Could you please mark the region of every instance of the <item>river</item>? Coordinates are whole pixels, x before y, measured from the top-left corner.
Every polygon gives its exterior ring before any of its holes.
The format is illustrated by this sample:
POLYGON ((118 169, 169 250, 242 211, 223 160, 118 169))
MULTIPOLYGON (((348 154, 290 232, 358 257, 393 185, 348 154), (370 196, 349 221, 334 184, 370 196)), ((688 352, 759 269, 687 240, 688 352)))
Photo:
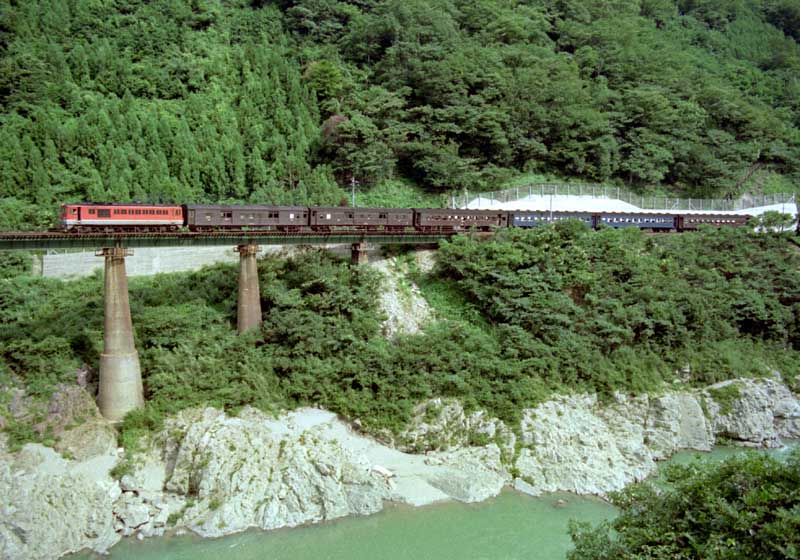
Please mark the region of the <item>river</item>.
MULTIPOLYGON (((499 497, 477 504, 446 503, 420 508, 391 505, 380 513, 369 517, 347 518, 306 527, 265 532, 255 530, 218 539, 204 539, 191 535, 150 539, 141 542, 127 538, 111 550, 110 560, 144 559, 185 560, 364 560, 425 560, 430 559, 489 560, 544 560, 563 559, 571 546, 567 528, 570 519, 595 523, 615 516, 615 508, 599 499, 568 494, 552 494, 537 498, 505 490, 499 497)), ((739 448, 718 448, 710 453, 680 452, 666 463, 685 463, 697 457, 707 461, 719 461, 743 450, 739 448)), ((90 554, 71 555, 72 560, 102 557, 90 554)), ((770 452, 785 453, 785 448, 770 452)))

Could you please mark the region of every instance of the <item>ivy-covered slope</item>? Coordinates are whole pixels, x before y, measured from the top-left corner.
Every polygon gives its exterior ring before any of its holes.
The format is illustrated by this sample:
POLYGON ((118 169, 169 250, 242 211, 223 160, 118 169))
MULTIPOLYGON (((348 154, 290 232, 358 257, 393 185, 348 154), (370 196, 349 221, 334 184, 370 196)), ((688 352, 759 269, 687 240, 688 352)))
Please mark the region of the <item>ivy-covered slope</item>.
POLYGON ((637 0, 630 1, 518 0, 300 0, 296 1, 222 0, 93 0, 5 0, 0 3, 0 228, 42 228, 50 222, 60 201, 248 201, 268 203, 339 203, 345 194, 341 187, 355 178, 361 191, 377 188, 378 196, 364 198, 363 203, 415 204, 432 201, 409 195, 396 180, 434 191, 492 186, 521 172, 666 188, 695 196, 790 187, 798 177, 800 106, 798 36, 800 8, 791 0, 637 0))
MULTIPOLYGON (((225 265, 190 273, 131 279, 130 297, 148 407, 128 420, 129 427, 156 427, 163 415, 204 403, 231 410, 248 404, 267 410, 303 404, 318 404, 352 419, 360 418, 366 430, 401 430, 417 403, 433 397, 453 397, 513 423, 523 408, 532 406, 558 392, 638 393, 657 389, 681 376, 685 382, 704 385, 732 377, 767 375, 779 370, 787 383, 800 384, 800 256, 786 238, 727 229, 653 239, 633 230, 590 232, 576 222, 529 231, 508 231, 485 243, 463 236, 440 248, 438 272, 417 278, 437 317, 421 334, 400 336, 388 342, 381 334, 377 274, 369 268, 352 268, 345 262, 322 252, 309 252, 289 261, 270 257, 259 261, 264 317, 264 328, 244 337, 235 335, 236 268, 225 265)), ((20 275, 10 262, 0 286, 0 386, 14 385, 44 402, 58 382, 73 382, 79 367, 95 372, 102 346, 102 278, 66 282, 20 275)))

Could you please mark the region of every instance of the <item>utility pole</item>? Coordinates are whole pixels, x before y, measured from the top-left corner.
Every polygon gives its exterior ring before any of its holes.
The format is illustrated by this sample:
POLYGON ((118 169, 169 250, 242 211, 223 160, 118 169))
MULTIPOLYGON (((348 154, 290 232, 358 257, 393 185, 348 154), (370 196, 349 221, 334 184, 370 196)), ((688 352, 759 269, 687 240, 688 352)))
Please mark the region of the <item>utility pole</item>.
POLYGON ((358 181, 353 177, 355 176, 351 177, 351 183, 352 203, 352 207, 356 207, 355 200, 355 189, 357 184, 358 186, 358 181))

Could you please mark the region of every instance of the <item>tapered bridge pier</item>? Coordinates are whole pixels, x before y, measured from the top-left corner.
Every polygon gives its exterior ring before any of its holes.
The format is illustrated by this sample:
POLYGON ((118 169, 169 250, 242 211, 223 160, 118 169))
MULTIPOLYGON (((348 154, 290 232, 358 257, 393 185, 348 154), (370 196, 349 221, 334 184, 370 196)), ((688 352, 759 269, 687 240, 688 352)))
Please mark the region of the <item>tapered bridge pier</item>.
POLYGON ((131 250, 118 247, 100 249, 95 255, 105 257, 104 300, 104 350, 100 356, 98 405, 102 414, 110 422, 120 422, 129 411, 144 406, 143 388, 138 355, 135 347, 129 302, 128 287, 125 265, 125 257, 133 254, 131 250))
POLYGON ((367 264, 368 262, 367 243, 362 241, 355 243, 351 244, 351 265, 360 265, 367 264))
POLYGON ((251 329, 259 327, 262 323, 262 319, 259 284, 257 266, 257 254, 260 250, 260 246, 253 244, 237 246, 235 250, 240 256, 240 266, 237 317, 237 332, 241 334, 251 329))

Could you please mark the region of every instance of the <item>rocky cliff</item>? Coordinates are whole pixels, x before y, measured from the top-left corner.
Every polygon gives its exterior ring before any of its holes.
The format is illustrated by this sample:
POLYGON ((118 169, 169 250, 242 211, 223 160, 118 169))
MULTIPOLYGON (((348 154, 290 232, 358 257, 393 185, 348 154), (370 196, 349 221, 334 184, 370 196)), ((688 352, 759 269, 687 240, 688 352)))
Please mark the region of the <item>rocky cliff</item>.
POLYGON ((509 426, 481 411, 465 412, 459 402, 437 399, 420 405, 416 417, 392 448, 361 434, 329 412, 305 408, 274 418, 250 408, 233 417, 214 409, 188 410, 171 419, 135 459, 133 469, 117 482, 108 473, 124 454, 108 439, 109 431, 94 420, 68 437, 61 453, 34 443, 12 454, 0 438, 0 558, 52 558, 84 548, 103 552, 124 536, 148 537, 189 528, 202 536, 216 536, 255 527, 270 529, 377 512, 386 500, 418 505, 449 499, 476 501, 492 497, 508 484, 530 494, 560 490, 601 495, 652 474, 657 461, 682 448, 708 450, 722 438, 751 446, 776 446, 782 438, 800 438, 800 400, 776 379, 742 380, 721 383, 702 390, 673 391, 660 395, 618 396, 611 402, 601 402, 593 395, 561 396, 524 411, 519 426, 509 426))
POLYGON ((419 450, 433 449, 446 450, 477 441, 494 440, 503 450, 516 449, 516 454, 507 464, 515 475, 513 487, 530 494, 558 491, 603 495, 649 476, 656 469, 656 461, 667 458, 679 449, 709 450, 721 439, 728 443, 757 447, 772 447, 780 445, 781 438, 800 439, 800 401, 784 384, 774 379, 741 379, 719 383, 701 390, 673 391, 660 395, 616 396, 612 402, 599 403, 596 395, 577 395, 561 396, 524 411, 518 429, 512 430, 498 419, 490 418, 481 411, 466 413, 458 402, 436 399, 420 406, 413 422, 400 438, 405 448, 419 450))

